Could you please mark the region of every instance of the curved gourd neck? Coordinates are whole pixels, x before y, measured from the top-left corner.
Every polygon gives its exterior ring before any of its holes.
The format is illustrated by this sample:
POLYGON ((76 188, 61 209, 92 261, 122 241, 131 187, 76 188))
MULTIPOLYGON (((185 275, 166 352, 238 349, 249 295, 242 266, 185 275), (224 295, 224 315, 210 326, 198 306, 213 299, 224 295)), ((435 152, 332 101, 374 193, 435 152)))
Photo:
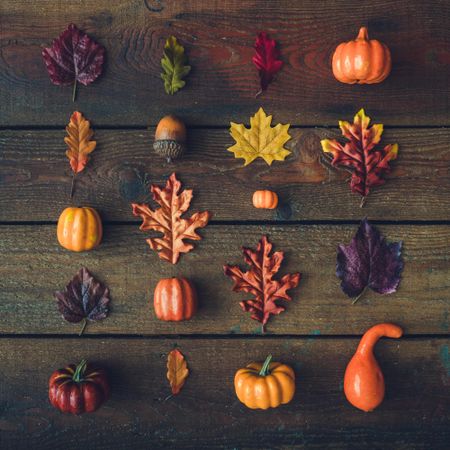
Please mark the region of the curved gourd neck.
POLYGON ((402 336, 403 330, 398 326, 394 324, 386 323, 378 324, 369 329, 363 336, 361 340, 357 349, 357 353, 361 355, 367 355, 372 353, 374 347, 378 341, 381 337, 398 338, 402 336))

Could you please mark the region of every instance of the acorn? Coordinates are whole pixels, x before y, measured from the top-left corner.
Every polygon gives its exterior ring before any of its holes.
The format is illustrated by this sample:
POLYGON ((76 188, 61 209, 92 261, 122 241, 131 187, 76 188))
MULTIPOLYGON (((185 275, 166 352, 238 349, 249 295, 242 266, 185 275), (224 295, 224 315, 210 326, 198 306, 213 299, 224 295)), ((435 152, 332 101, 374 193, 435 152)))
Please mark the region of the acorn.
POLYGON ((168 162, 180 158, 184 152, 186 147, 186 128, 183 122, 178 117, 171 115, 169 115, 162 118, 158 124, 155 134, 155 141, 153 145, 154 150, 160 155, 166 157, 168 162))

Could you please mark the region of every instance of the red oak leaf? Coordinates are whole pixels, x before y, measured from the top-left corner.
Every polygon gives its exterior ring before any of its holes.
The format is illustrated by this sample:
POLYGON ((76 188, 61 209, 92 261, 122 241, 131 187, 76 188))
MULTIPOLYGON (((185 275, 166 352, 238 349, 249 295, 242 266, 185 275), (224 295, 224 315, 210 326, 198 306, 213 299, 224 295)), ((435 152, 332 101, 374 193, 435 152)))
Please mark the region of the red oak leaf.
POLYGON ((162 233, 162 237, 147 238, 147 242, 152 250, 157 251, 160 258, 175 264, 178 262, 181 253, 186 253, 193 249, 194 245, 183 242, 186 239, 198 241, 202 238, 195 230, 206 226, 212 214, 207 211, 194 213, 190 218, 186 219, 181 217, 188 209, 193 196, 192 191, 187 189, 180 193, 181 183, 177 180, 175 172, 169 178, 164 189, 156 185, 151 185, 151 191, 153 195, 153 199, 160 205, 160 208, 153 210, 146 204, 142 204, 132 203, 133 215, 139 216, 144 220, 139 229, 144 231, 153 230, 162 233))
POLYGON ((330 153, 333 158, 331 162, 332 166, 340 166, 349 169, 352 173, 350 185, 352 192, 358 193, 364 198, 360 205, 363 206, 365 198, 369 193, 371 188, 382 184, 386 181, 382 177, 390 172, 389 162, 397 158, 398 150, 398 144, 391 144, 387 145, 383 148, 375 148, 380 141, 383 130, 383 124, 375 124, 369 127, 370 122, 370 118, 366 115, 363 108, 355 115, 353 125, 345 121, 340 121, 339 125, 344 137, 349 141, 343 145, 336 140, 332 140, 326 139, 321 141, 322 148, 325 153, 330 153))
POLYGON ((252 59, 259 72, 261 88, 257 95, 265 91, 274 78, 275 74, 280 70, 283 65, 282 61, 278 59, 280 55, 279 51, 276 47, 276 41, 269 38, 265 32, 260 32, 256 40, 254 48, 255 48, 255 54, 252 59))
POLYGON ((277 300, 282 300, 291 301, 291 297, 287 294, 287 290, 295 287, 299 284, 301 277, 300 273, 289 274, 285 275, 279 280, 274 280, 273 278, 279 270, 284 257, 284 253, 280 251, 270 254, 272 246, 267 237, 263 236, 257 246, 256 250, 243 247, 244 260, 251 268, 245 273, 238 266, 224 265, 224 271, 225 275, 230 277, 234 282, 233 291, 241 291, 250 293, 254 295, 254 299, 245 300, 240 303, 243 310, 251 313, 251 318, 260 322, 263 324, 263 332, 271 314, 279 314, 285 310, 285 308, 276 304, 277 300))
POLYGON ((77 81, 86 86, 93 82, 101 73, 104 60, 105 49, 93 40, 86 34, 79 30, 74 24, 70 24, 68 28, 56 39, 53 42, 51 46, 43 49, 42 54, 45 63, 52 83, 56 85, 69 85, 73 84, 73 99, 75 101, 77 81))

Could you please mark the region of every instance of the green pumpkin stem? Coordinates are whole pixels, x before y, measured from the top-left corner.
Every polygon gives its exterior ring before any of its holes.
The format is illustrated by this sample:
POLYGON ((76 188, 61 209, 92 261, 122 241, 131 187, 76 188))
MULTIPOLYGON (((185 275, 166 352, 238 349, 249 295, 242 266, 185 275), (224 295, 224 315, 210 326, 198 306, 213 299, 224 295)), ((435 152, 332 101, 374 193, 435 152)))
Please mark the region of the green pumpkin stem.
POLYGON ((87 361, 83 359, 78 365, 72 378, 73 378, 73 381, 78 383, 82 381, 83 381, 83 377, 87 367, 87 361))
POLYGON ((259 373, 260 376, 265 376, 269 375, 270 371, 269 372, 269 367, 272 359, 272 355, 268 355, 259 373))

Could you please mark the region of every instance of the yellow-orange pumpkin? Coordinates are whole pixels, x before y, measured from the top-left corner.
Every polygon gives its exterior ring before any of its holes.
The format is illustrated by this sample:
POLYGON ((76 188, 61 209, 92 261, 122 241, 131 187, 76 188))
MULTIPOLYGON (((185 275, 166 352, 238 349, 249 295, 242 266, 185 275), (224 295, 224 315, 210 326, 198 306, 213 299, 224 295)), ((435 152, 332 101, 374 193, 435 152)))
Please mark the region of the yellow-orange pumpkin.
POLYGON ((197 297, 195 288, 191 282, 184 278, 169 278, 167 279, 161 279, 156 286, 154 294, 154 307, 157 318, 164 321, 174 321, 189 320, 195 313, 197 309, 197 297))
POLYGON ((268 190, 256 190, 253 195, 253 204, 255 208, 262 209, 275 209, 278 204, 278 197, 276 193, 272 191, 268 190))
POLYGON ((102 223, 99 215, 95 209, 88 207, 68 207, 62 213, 59 218, 57 228, 57 238, 61 246, 69 250, 77 252, 90 250, 96 247, 100 244, 102 237, 102 223))
POLYGON ((358 35, 356 39, 348 42, 341 43, 335 50, 332 61, 332 68, 335 78, 342 83, 351 84, 372 84, 382 82, 389 74, 391 70, 391 54, 389 48, 384 44, 376 40, 369 40, 367 27, 361 27, 358 35))
POLYGON ((249 408, 254 409, 262 409, 275 408, 282 404, 289 403, 293 398, 295 391, 295 375, 292 368, 284 364, 276 362, 271 362, 272 357, 270 354, 264 363, 252 363, 241 369, 236 372, 234 381, 235 391, 239 400, 249 408))

